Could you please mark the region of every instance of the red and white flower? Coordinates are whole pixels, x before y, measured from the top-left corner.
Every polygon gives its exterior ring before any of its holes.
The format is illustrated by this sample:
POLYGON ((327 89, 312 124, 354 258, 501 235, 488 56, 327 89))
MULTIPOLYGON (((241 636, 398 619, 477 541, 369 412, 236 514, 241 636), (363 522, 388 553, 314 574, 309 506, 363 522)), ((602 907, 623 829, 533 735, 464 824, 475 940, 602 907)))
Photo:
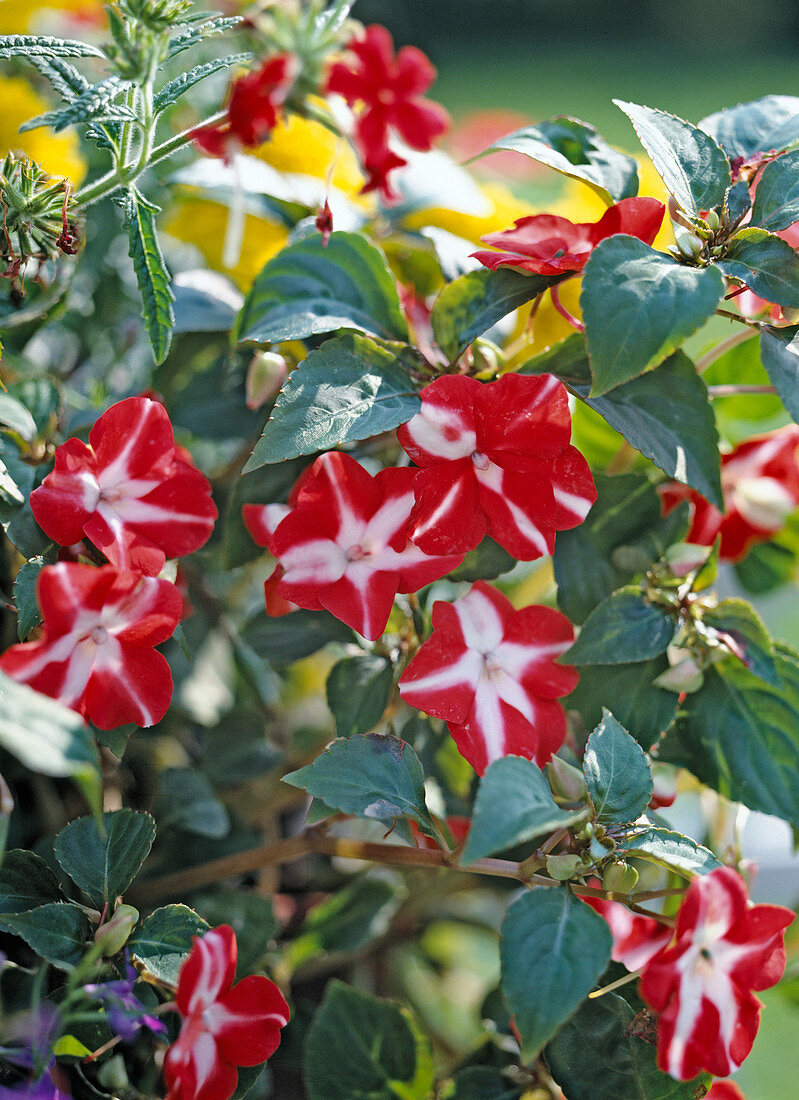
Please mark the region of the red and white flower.
POLYGON ((706 1096, 706 1100, 747 1100, 740 1087, 735 1082, 728 1080, 715 1080, 706 1096))
POLYGON ((171 637, 180 619, 183 603, 179 590, 169 581, 116 570, 113 566, 96 567, 81 564, 61 563, 43 568, 37 584, 37 596, 43 617, 43 637, 36 641, 13 646, 0 657, 0 669, 14 679, 56 699, 90 719, 99 729, 110 729, 131 722, 146 728, 161 720, 169 705, 172 693, 172 679, 167 659, 153 648, 171 637))
POLYGON ((723 1077, 733 1072, 749 1054, 758 1028, 761 1004, 751 991, 767 989, 777 983, 785 967, 784 931, 794 918, 792 911, 776 905, 749 905, 744 880, 731 868, 720 867, 706 875, 693 878, 678 913, 673 942, 645 964, 640 986, 642 997, 660 1016, 658 1030, 658 1066, 677 1080, 690 1079, 703 1070, 723 1077))
POLYGON ((673 932, 671 927, 655 919, 632 913, 623 903, 591 896, 583 896, 582 900, 603 916, 608 924, 613 937, 612 959, 622 964, 631 972, 639 970, 664 948, 672 940, 673 932))
POLYGON ((407 541, 407 525, 414 501, 413 488, 416 471, 406 468, 385 468, 373 478, 357 461, 340 451, 322 454, 302 476, 292 495, 288 513, 275 525, 281 506, 269 506, 259 514, 256 506, 245 506, 245 519, 253 536, 277 558, 275 594, 305 609, 326 609, 371 641, 377 639, 385 628, 397 592, 413 592, 448 573, 462 561, 462 555, 431 556, 407 541))
POLYGON ((573 628, 565 616, 553 609, 534 605, 516 611, 507 598, 484 582, 479 580, 466 596, 452 603, 435 602, 432 613, 433 634, 421 647, 399 680, 400 693, 407 703, 445 721, 459 751, 480 775, 496 759, 515 753, 543 766, 564 742, 566 727, 565 713, 556 699, 572 692, 579 678, 575 669, 554 662, 573 643, 573 628))
POLYGON ((131 397, 116 404, 99 417, 90 432, 88 445, 73 437, 56 449, 54 469, 29 497, 35 519, 49 537, 62 546, 72 546, 87 537, 118 568, 157 576, 168 558, 178 557, 197 551, 210 537, 217 514, 206 477, 191 463, 187 451, 175 445, 171 423, 163 404, 145 397, 131 397))
POLYGON ((265 61, 259 70, 244 75, 234 80, 231 87, 227 118, 216 124, 199 128, 191 135, 202 151, 211 156, 229 159, 239 148, 255 148, 265 141, 278 121, 283 103, 290 92, 298 72, 298 60, 293 54, 280 54, 265 61))
POLYGON ((788 518, 799 506, 799 425, 790 425, 777 431, 745 441, 721 459, 721 478, 726 514, 721 512, 693 489, 679 483, 670 483, 660 488, 664 511, 669 512, 683 500, 689 501, 692 513, 691 525, 685 541, 702 546, 712 546, 717 537, 721 536, 720 555, 721 560, 737 562, 744 558, 753 544, 769 540, 784 527, 788 518))
POLYGON ((398 430, 399 442, 420 469, 414 485, 415 504, 412 517, 411 541, 428 553, 461 553, 475 548, 487 533, 518 560, 531 560, 552 553, 556 531, 571 528, 583 522, 597 494, 585 458, 569 444, 571 425, 566 389, 553 375, 526 376, 510 373, 487 385, 469 377, 446 375, 422 389, 422 410, 398 430))
POLYGON ((192 950, 180 970, 175 1003, 183 1019, 179 1037, 167 1052, 164 1065, 169 1100, 228 1100, 238 1085, 238 1067, 260 1065, 272 1055, 280 1043, 280 1031, 288 1022, 290 1014, 288 1005, 276 985, 266 977, 257 975, 247 977, 233 986, 238 952, 235 934, 231 926, 223 925, 195 938, 192 950))

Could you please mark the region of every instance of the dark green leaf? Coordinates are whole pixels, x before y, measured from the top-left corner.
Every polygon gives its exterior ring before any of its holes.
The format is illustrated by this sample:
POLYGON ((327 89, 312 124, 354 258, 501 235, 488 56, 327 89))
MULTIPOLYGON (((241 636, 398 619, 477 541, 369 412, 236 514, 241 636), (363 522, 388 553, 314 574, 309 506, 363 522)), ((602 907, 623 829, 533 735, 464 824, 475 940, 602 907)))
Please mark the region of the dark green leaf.
POLYGON ((641 858, 659 864, 688 877, 697 874, 705 874, 722 864, 713 853, 689 837, 662 827, 651 827, 631 830, 628 834, 617 838, 616 854, 634 858, 641 858))
POLYGON ((393 669, 391 663, 384 658, 376 655, 367 654, 342 659, 332 668, 326 683, 327 702, 335 719, 337 736, 342 737, 365 733, 373 729, 381 719, 389 700, 393 683, 393 669))
POLYGON ((340 444, 368 438, 406 423, 420 408, 420 398, 408 372, 417 362, 415 355, 406 345, 389 345, 355 334, 347 334, 327 341, 291 372, 277 399, 271 416, 244 470, 249 472, 261 466, 332 448, 340 444))
POLYGON ((480 579, 493 579, 511 570, 516 564, 515 559, 492 539, 486 536, 478 546, 466 555, 461 565, 448 575, 451 580, 456 581, 473 582, 480 579))
POLYGON ((581 714, 585 727, 590 730, 601 720, 602 709, 606 707, 613 710, 621 723, 644 749, 648 750, 671 724, 677 711, 677 694, 654 686, 653 681, 670 666, 667 657, 663 654, 648 661, 614 665, 581 666, 579 686, 561 702, 566 710, 576 710, 581 714))
POLYGON ((677 1081, 659 1070, 656 1063, 656 1045, 641 1033, 650 1031, 654 1022, 651 1016, 636 1017, 635 1010, 619 995, 608 993, 599 998, 584 1001, 576 1013, 546 1046, 545 1057, 553 1077, 571 1100, 697 1100, 711 1080, 706 1074, 689 1081, 677 1081))
POLYGON ((173 104, 189 89, 206 78, 223 69, 245 64, 253 58, 250 52, 232 54, 221 58, 217 58, 196 66, 167 83, 155 96, 153 105, 156 115, 173 104))
POLYGON ((401 310, 395 283, 382 252, 358 233, 334 232, 325 246, 321 233, 306 236, 288 245, 264 266, 251 287, 235 328, 235 339, 267 344, 329 333, 341 328, 349 328, 390 340, 405 340, 407 329, 401 310))
POLYGON ((123 894, 135 877, 151 849, 156 833, 155 821, 149 814, 125 808, 103 814, 101 830, 94 816, 83 817, 69 823, 55 838, 54 853, 60 865, 100 909, 106 904, 112 905, 117 897, 123 894))
POLYGON ((727 211, 729 224, 733 225, 737 224, 751 207, 751 198, 748 185, 745 180, 738 180, 730 189, 725 200, 725 207, 727 211))
POLYGON ((525 1090, 520 1086, 515 1085, 497 1069, 484 1066, 472 1066, 458 1072, 441 1095, 442 1100, 522 1100, 525 1090))
POLYGON ((31 442, 35 437, 37 430, 36 422, 28 409, 19 401, 7 393, 0 393, 0 428, 8 428, 15 432, 27 442, 31 442))
POLYGON ((130 84, 115 75, 90 86, 67 106, 61 109, 47 112, 24 123, 20 128, 21 133, 47 125, 57 133, 69 126, 83 123, 132 119, 134 115, 129 106, 115 101, 130 89, 130 84))
POLYGON ((202 836, 217 838, 226 836, 230 829, 230 820, 224 805, 216 798, 212 787, 205 775, 191 768, 166 768, 160 776, 157 804, 157 816, 160 827, 171 827, 202 836))
POLYGON ((0 917, 0 928, 24 939, 37 954, 59 969, 70 970, 81 961, 92 940, 93 928, 86 913, 76 905, 65 903, 43 904, 26 912, 0 917))
POLYGON ((591 375, 584 338, 577 333, 527 363, 519 372, 525 374, 554 373, 632 445, 669 475, 691 486, 719 507, 723 506, 720 478, 718 440, 713 409, 708 398, 707 387, 697 374, 694 364, 679 350, 653 370, 598 397, 590 398, 591 375))
POLYGON ((398 1005, 369 996, 334 980, 328 985, 323 1002, 308 1031, 305 1047, 304 1071, 309 1100, 427 1100, 431 1094, 434 1078, 432 1055, 427 1040, 419 1031, 409 1012, 398 1005))
POLYGON ((270 942, 279 932, 279 924, 275 917, 270 900, 257 893, 238 887, 227 889, 220 888, 192 896, 192 906, 196 913, 213 927, 223 924, 230 924, 236 933, 238 952, 238 962, 237 967, 239 974, 247 974, 252 972, 269 949, 270 942))
POLYGON ((468 273, 448 284, 441 290, 434 304, 431 318, 436 341, 449 359, 454 362, 468 345, 508 314, 562 280, 538 275, 527 275, 508 270, 491 271, 483 268, 468 273))
POLYGON ((41 622, 41 614, 36 596, 36 587, 39 575, 47 562, 43 556, 38 556, 23 564, 16 576, 13 588, 13 596, 18 618, 17 624, 18 636, 23 642, 27 637, 33 628, 41 622))
POLYGON ((534 762, 515 756, 506 756, 491 763, 480 782, 474 808, 473 819, 462 859, 464 865, 572 824, 583 815, 583 811, 565 811, 555 803, 547 780, 534 762))
POLYGON ((330 642, 345 644, 356 640, 353 631, 326 611, 312 611, 300 610, 279 618, 271 618, 263 610, 247 623, 242 632, 243 639, 261 656, 278 668, 285 667, 315 652, 330 642))
POLYGON ((242 508, 244 504, 256 504, 285 502, 292 487, 308 464, 307 458, 264 466, 237 479, 224 511, 223 526, 224 560, 227 568, 235 568, 262 555, 265 550, 256 545, 243 523, 242 508))
POLYGON ((225 333, 230 332, 243 302, 243 298, 238 289, 223 276, 211 271, 202 269, 178 274, 173 281, 175 323, 173 330, 174 334, 184 333, 211 332, 225 333))
POLYGON ((173 295, 171 290, 169 273, 166 267, 157 236, 153 209, 141 199, 135 191, 130 191, 126 197, 125 210, 125 222, 129 240, 129 254, 132 259, 143 304, 143 315, 156 363, 162 363, 169 350, 174 319, 172 308, 173 295))
POLYGON ((717 607, 703 614, 703 623, 721 634, 722 640, 754 675, 772 685, 779 687, 781 682, 774 663, 772 643, 763 623, 754 608, 744 600, 728 599, 720 602, 717 607))
POLYGON ((335 741, 309 765, 284 776, 284 781, 321 799, 330 806, 345 813, 386 821, 406 815, 428 831, 432 829, 432 822, 425 801, 423 771, 418 757, 412 746, 393 736, 357 735, 344 740, 335 741))
POLYGON ((506 1001, 522 1039, 522 1056, 525 1061, 532 1060, 563 1023, 569 1018, 593 987, 610 960, 612 939, 607 922, 564 887, 555 888, 537 887, 517 900, 508 910, 501 933, 502 987, 506 1001))
POLYGON ((544 164, 569 177, 585 182, 608 203, 636 195, 638 190, 637 164, 634 159, 608 145, 594 127, 575 119, 562 116, 532 126, 526 127, 496 141, 479 156, 487 155, 497 150, 506 149, 522 153, 534 160, 544 164))
POLYGON ((715 266, 700 268, 686 266, 651 248, 635 237, 617 235, 603 241, 594 249, 586 266, 580 298, 593 379, 592 396, 600 395, 658 365, 713 314, 723 291, 723 279, 715 266))
POLYGON ((241 16, 219 17, 211 18, 203 22, 196 22, 190 27, 174 36, 170 41, 167 55, 169 59, 188 49, 200 44, 203 40, 209 37, 223 34, 241 24, 241 16))
POLYGON ((739 279, 756 294, 770 302, 774 302, 789 308, 799 308, 799 256, 787 242, 763 229, 745 228, 737 233, 731 240, 725 257, 717 263, 725 275, 739 279))
POLYGON ((602 721, 589 737, 584 756, 583 767, 587 790, 599 822, 621 823, 635 821, 645 809, 652 797, 653 783, 650 768, 643 751, 638 743, 616 720, 609 710, 604 709, 602 721))
POLYGON ((781 329, 765 326, 761 329, 760 348, 763 365, 782 402, 794 421, 799 422, 799 325, 781 329))
POLYGON ((766 165, 757 184, 753 206, 751 224, 772 232, 776 232, 786 228, 799 220, 799 150, 794 150, 774 160, 766 165))
POLYGON ((584 624, 574 645, 563 656, 564 662, 579 665, 623 664, 652 658, 665 651, 675 636, 676 624, 672 616, 647 601, 639 589, 631 587, 622 589, 608 597, 593 611, 584 624))
POLYGON ((40 857, 28 850, 15 849, 6 852, 0 864, 0 915, 13 915, 22 913, 45 904, 61 900, 61 893, 57 879, 54 873, 40 857))
POLYGON ((55 57, 104 57, 103 52, 96 47, 84 42, 43 35, 0 35, 0 59, 23 58, 32 56, 55 57))
POLYGON ((179 971, 192 946, 194 937, 205 933, 210 927, 197 913, 185 905, 173 904, 157 909, 142 922, 129 941, 129 946, 134 960, 144 967, 144 972, 157 981, 173 986, 177 984, 179 971))
POLYGON ((667 188, 683 209, 694 214, 721 206, 731 182, 730 168, 727 157, 717 143, 706 132, 675 116, 659 110, 618 100, 613 101, 628 115, 642 144, 667 188))
POLYGON ((771 541, 757 544, 750 549, 745 559, 735 566, 735 572, 743 585, 750 593, 757 594, 769 592, 789 580, 793 574, 799 555, 799 517, 791 517, 783 530, 771 541))
POLYGON ((772 149, 781 150, 799 136, 799 97, 782 95, 767 95, 762 98, 719 111, 703 118, 699 123, 700 128, 712 136, 730 157, 741 157, 747 160, 756 155, 772 149))

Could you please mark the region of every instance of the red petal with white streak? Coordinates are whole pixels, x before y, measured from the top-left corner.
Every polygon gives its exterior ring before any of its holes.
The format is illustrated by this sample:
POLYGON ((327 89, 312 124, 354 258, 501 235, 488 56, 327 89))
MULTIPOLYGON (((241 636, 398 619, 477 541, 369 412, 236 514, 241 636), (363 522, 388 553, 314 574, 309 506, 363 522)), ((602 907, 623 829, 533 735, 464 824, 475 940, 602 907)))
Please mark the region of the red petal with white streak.
POLYGON ((595 897, 586 896, 581 899, 603 916, 610 928, 613 938, 612 960, 622 963, 631 973, 639 970, 664 948, 671 940, 673 936, 672 928, 652 918, 633 913, 622 903, 595 897))
POLYGON ((229 925, 222 925, 200 936, 194 936, 192 950, 180 969, 176 999, 177 1006, 182 1015, 187 1016, 204 1009, 229 990, 234 980, 237 961, 237 944, 234 930, 229 925))
POLYGON ((218 1001, 206 1014, 223 1057, 237 1065, 252 1066, 264 1062, 274 1053, 280 1042, 280 1030, 288 1023, 289 1009, 285 1000, 273 982, 262 976, 251 976, 245 978, 218 1001))

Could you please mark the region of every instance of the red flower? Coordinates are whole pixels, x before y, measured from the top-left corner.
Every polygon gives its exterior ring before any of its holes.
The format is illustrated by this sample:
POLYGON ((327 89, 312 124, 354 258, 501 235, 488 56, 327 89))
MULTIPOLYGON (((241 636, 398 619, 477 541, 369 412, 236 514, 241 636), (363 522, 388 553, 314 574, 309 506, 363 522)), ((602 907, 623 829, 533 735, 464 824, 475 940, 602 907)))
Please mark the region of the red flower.
POLYGON ((717 538, 721 536, 720 556, 722 560, 737 562, 744 558, 753 544, 769 540, 784 527, 787 519, 799 505, 799 425, 790 425, 772 433, 747 440, 721 458, 721 478, 726 515, 693 490, 679 483, 670 483, 660 488, 664 512, 670 511, 684 499, 690 502, 692 513, 691 527, 686 538, 687 542, 711 547, 717 538))
POLYGON ((392 37, 385 27, 373 25, 366 28, 362 37, 353 39, 348 46, 352 61, 335 63, 331 68, 326 85, 327 92, 340 94, 357 111, 354 138, 369 180, 362 191, 380 190, 389 201, 395 197, 388 180, 389 172, 408 163, 390 148, 389 137, 394 130, 406 144, 416 150, 427 151, 448 126, 448 115, 441 106, 421 97, 435 78, 436 72, 426 56, 415 47, 405 46, 395 56, 392 37))
POLYGON ((266 546, 277 559, 275 594, 311 611, 325 608, 368 639, 376 640, 385 628, 397 592, 413 592, 444 575, 461 563, 462 555, 430 556, 407 541, 407 525, 413 503, 413 486, 416 470, 389 468, 381 471, 373 478, 352 457, 337 451, 321 455, 301 477, 292 494, 293 507, 275 527, 279 506, 268 506, 259 514, 259 506, 245 506, 245 520, 256 541, 266 546))
POLYGON ((673 946, 666 947, 645 965, 640 985, 642 997, 660 1016, 658 1031, 658 1066, 677 1080, 690 1079, 703 1070, 723 1077, 734 1071, 749 1054, 758 1028, 761 1004, 751 991, 765 989, 777 983, 785 967, 784 931, 795 915, 785 907, 770 905, 749 906, 745 886, 738 873, 724 866, 692 880, 678 913, 673 946))
POLYGON ((195 938, 192 950, 180 970, 176 998, 177 1007, 183 1018, 180 1036, 166 1053, 164 1072, 168 1088, 167 1100, 228 1100, 238 1085, 238 1066, 258 1066, 272 1055, 280 1043, 280 1030, 289 1022, 289 1007, 276 985, 264 976, 249 976, 233 986, 237 957, 236 936, 231 926, 223 925, 195 938))
POLYGON ((573 629, 567 618, 553 608, 530 606, 516 611, 507 598, 481 580, 476 583, 467 595, 453 603, 435 602, 432 614, 433 632, 407 667, 400 680, 400 693, 407 703, 445 721, 459 751, 481 775, 495 759, 512 754, 534 759, 542 767, 563 743, 567 729, 564 711, 554 699, 571 693, 579 679, 575 669, 554 662, 573 643, 573 629))
POLYGON ((182 613, 182 598, 177 588, 168 581, 115 570, 113 566, 96 567, 81 564, 61 563, 43 568, 37 584, 37 598, 43 615, 44 633, 40 640, 13 646, 0 657, 0 668, 8 675, 80 712, 101 729, 110 729, 131 722, 146 728, 161 720, 169 705, 172 693, 172 678, 167 660, 153 648, 172 636, 182 613))
POLYGON ((55 468, 30 496, 32 512, 45 533, 60 545, 71 546, 86 536, 120 569, 131 569, 155 576, 163 567, 166 559, 191 553, 207 542, 218 514, 210 495, 210 486, 205 476, 190 463, 187 451, 176 446, 167 412, 162 404, 144 397, 132 397, 114 405, 96 421, 89 435, 89 446, 73 437, 56 449, 55 468))
POLYGON ((586 896, 581 899, 603 916, 609 925, 613 938, 612 960, 622 963, 631 972, 639 970, 666 946, 671 941, 673 934, 671 927, 652 918, 634 914, 624 904, 591 896, 586 896))
POLYGON ((712 1085, 706 1097, 706 1100, 746 1100, 745 1096, 738 1085, 729 1080, 717 1080, 712 1085))
POLYGON ((529 216, 516 221, 513 228, 480 238, 486 243, 503 251, 478 251, 472 255, 488 268, 512 267, 523 272, 552 276, 582 271, 593 249, 603 240, 617 234, 631 235, 651 246, 661 225, 665 211, 664 204, 652 198, 626 198, 608 208, 597 223, 573 223, 566 218, 547 214, 529 216))
POLYGON ((293 85, 297 72, 297 60, 292 54, 281 54, 264 62, 259 70, 234 79, 231 89, 227 119, 217 124, 197 129, 192 135, 202 151, 212 156, 227 158, 236 147, 255 148, 264 142, 277 123, 282 105, 293 85))
POLYGON ((410 538, 426 553, 463 553, 477 546, 487 533, 519 560, 531 560, 553 552, 555 532, 581 524, 597 495, 587 461, 570 444, 570 417, 565 387, 551 375, 535 377, 507 374, 488 385, 464 376, 443 376, 422 389, 422 410, 398 431, 399 442, 420 469, 414 485, 415 504, 410 538))

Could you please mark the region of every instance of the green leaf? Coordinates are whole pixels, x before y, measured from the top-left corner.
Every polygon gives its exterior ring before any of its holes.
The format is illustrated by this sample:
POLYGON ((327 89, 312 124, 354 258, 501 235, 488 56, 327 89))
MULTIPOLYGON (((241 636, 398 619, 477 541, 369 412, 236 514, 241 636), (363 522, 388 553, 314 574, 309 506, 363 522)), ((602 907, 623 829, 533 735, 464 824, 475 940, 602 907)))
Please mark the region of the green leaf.
POLYGON ((509 270, 492 271, 482 268, 461 276, 442 288, 433 306, 431 320, 436 341, 446 356, 454 362, 470 343, 515 309, 538 296, 563 279, 536 275, 528 275, 509 270))
POLYGON ((217 58, 194 67, 168 82, 155 96, 153 106, 154 112, 158 114, 173 104, 192 87, 208 77, 223 69, 245 64, 252 59, 252 53, 244 52, 229 55, 221 58, 217 58))
POLYGON ((42 556, 38 556, 26 562, 22 565, 15 579, 13 589, 13 596, 18 618, 17 625, 18 635, 21 641, 25 640, 33 628, 41 622, 41 614, 36 596, 36 587, 39 575, 44 567, 49 562, 42 556))
POLYGON ((179 972, 192 946, 194 938, 207 932, 210 926, 190 908, 180 904, 173 904, 156 909, 142 922, 129 941, 129 946, 134 960, 143 967, 145 976, 171 986, 176 986, 179 972))
POLYGON ((617 234, 603 241, 594 249, 586 266, 580 298, 593 379, 592 396, 597 396, 654 368, 702 325, 715 310, 724 288, 720 272, 715 266, 700 268, 686 266, 655 250, 636 238, 617 234))
POLYGON ((106 904, 112 905, 117 897, 123 894, 135 877, 151 849, 156 833, 155 822, 150 814, 125 808, 116 811, 104 813, 102 817, 102 829, 94 816, 86 816, 73 821, 58 833, 54 842, 54 853, 61 867, 100 909, 106 904))
POLYGON ((192 905, 197 914, 213 927, 229 923, 236 933, 238 950, 238 973, 248 974, 257 968, 270 947, 270 941, 278 936, 279 926, 269 899, 256 893, 238 886, 229 889, 217 888, 210 892, 192 895, 192 905))
POLYGON ((389 345, 355 334, 347 334, 327 341, 291 372, 277 399, 271 416, 244 470, 250 472, 268 463, 276 463, 376 435, 407 422, 420 409, 421 401, 407 370, 417 363, 415 354, 405 345, 389 345))
POLYGON ((666 187, 683 209, 694 214, 721 206, 731 182, 730 168, 727 157, 715 140, 702 130, 675 116, 659 110, 615 99, 615 104, 628 115, 641 142, 666 187))
POLYGON ((441 1095, 442 1100, 522 1100, 525 1091, 522 1087, 514 1085, 500 1070, 484 1066, 471 1066, 456 1073, 451 1083, 441 1095))
POLYGON ((574 1016, 558 1032, 546 1047, 545 1058, 553 1078, 571 1100, 698 1100, 711 1078, 704 1074, 690 1081, 677 1081, 659 1070, 656 1063, 656 1046, 645 1033, 651 1028, 651 1017, 639 1014, 620 996, 609 992, 601 997, 584 1001, 574 1016))
POLYGON ((29 850, 13 849, 6 852, 0 864, 0 916, 19 914, 48 903, 60 901, 62 897, 57 878, 42 858, 29 850))
POLYGON ((51 903, 39 906, 26 912, 0 917, 0 929, 23 938, 37 954, 59 969, 69 971, 81 961, 92 939, 93 929, 88 917, 82 909, 76 905, 65 903, 51 903))
POLYGON ((167 56, 169 60, 182 52, 199 44, 209 37, 225 34, 229 30, 240 25, 242 21, 241 16, 231 17, 214 17, 201 22, 195 22, 188 29, 177 34, 170 40, 167 56))
POLYGON ((765 325, 761 330, 760 341, 760 349, 763 365, 782 402, 794 421, 799 422, 799 326, 777 329, 765 325))
POLYGON ((671 643, 676 633, 677 625, 672 616, 647 601, 638 588, 630 587, 619 590, 608 597, 593 611, 584 624, 575 643, 563 656, 563 662, 579 665, 627 664, 634 661, 647 660, 665 651, 671 643))
POLYGON ((555 803, 547 780, 534 762, 515 756, 506 756, 491 763, 480 781, 475 803, 472 822, 461 860, 465 864, 525 842, 574 823, 584 815, 584 811, 565 811, 555 803))
POLYGON ((74 66, 57 56, 47 57, 34 54, 26 58, 41 74, 47 78, 66 103, 71 103, 84 94, 91 86, 89 82, 74 66))
POLYGON ((720 866, 720 862, 712 852, 689 837, 662 827, 652 826, 651 827, 631 830, 626 836, 614 837, 617 841, 615 853, 621 856, 644 859, 656 863, 687 877, 697 874, 705 874, 720 866))
POLYGON ((768 301, 790 308, 799 308, 799 256, 787 242, 763 229, 755 228, 743 228, 731 239, 726 255, 717 265, 726 275, 741 280, 756 294, 768 301))
POLYGON ((766 150, 783 149, 799 136, 799 97, 783 95, 768 95, 759 99, 725 109, 705 117, 699 123, 700 128, 712 136, 730 157, 741 157, 747 159, 766 150))
POLYGON ((31 442, 35 438, 37 431, 36 422, 28 409, 18 400, 6 393, 0 393, 0 427, 10 429, 15 432, 27 442, 31 442))
POLYGON ((584 182, 608 203, 636 195, 638 190, 637 164, 634 159, 608 145, 594 127, 579 120, 562 116, 521 129, 496 141, 478 156, 487 155, 498 150, 511 150, 521 153, 569 177, 584 182))
POLYGON ((717 432, 714 414, 705 383, 697 374, 695 366, 682 351, 676 352, 658 367, 636 379, 613 388, 603 396, 590 398, 591 374, 584 338, 579 334, 574 335, 525 364, 518 373, 525 374, 553 373, 560 378, 634 447, 670 476, 694 488, 719 508, 723 507, 717 432))
POLYGON ((390 340, 407 339, 407 328, 401 310, 395 283, 382 252, 358 233, 335 232, 330 235, 326 248, 321 234, 315 233, 289 244, 267 263, 255 279, 236 324, 234 335, 237 340, 269 344, 329 333, 341 328, 347 328, 390 340))
POLYGON ((45 126, 51 127, 55 132, 59 132, 68 126, 91 122, 130 120, 135 117, 133 112, 126 104, 115 101, 128 91, 131 85, 118 77, 113 76, 88 87, 78 98, 73 99, 66 107, 44 113, 26 122, 20 127, 20 131, 24 132, 45 126))
POLYGON ((447 575, 453 581, 473 582, 480 579, 493 579, 511 570, 517 564, 514 558, 490 537, 486 536, 475 549, 466 554, 461 565, 447 575))
POLYGON ((305 1047, 304 1071, 309 1100, 428 1100, 433 1088, 434 1074, 432 1055, 427 1039, 421 1034, 410 1013, 403 1007, 359 992, 334 979, 328 984, 324 999, 308 1031, 305 1047))
POLYGON ((348 737, 354 734, 363 734, 373 729, 381 719, 388 703, 393 685, 393 666, 385 658, 370 654, 342 659, 332 669, 327 679, 326 688, 327 701, 336 723, 336 733, 338 737, 348 737))
POLYGON ((748 592, 754 595, 761 595, 772 591, 790 579, 794 573, 797 559, 797 552, 778 539, 752 546, 745 559, 734 567, 738 580, 748 592))
POLYGON ((603 707, 612 707, 619 721, 645 750, 649 749, 670 725, 676 715, 678 698, 675 693, 654 686, 653 681, 670 666, 667 658, 664 654, 646 661, 626 664, 581 666, 578 687, 561 702, 566 710, 576 710, 581 714, 585 728, 593 729, 601 719, 603 707))
POLYGON ((772 642, 762 621, 753 607, 742 599, 728 599, 720 602, 717 607, 705 613, 702 620, 704 624, 722 634, 722 641, 756 677, 776 687, 781 685, 774 661, 772 642))
POLYGON ((160 776, 157 800, 157 816, 159 827, 178 829, 201 836, 218 839, 227 835, 231 829, 230 820, 226 809, 216 796, 207 777, 193 768, 166 768, 160 776))
POLYGON ((609 710, 603 709, 603 719, 589 738, 584 755, 583 766, 587 790, 595 811, 596 819, 601 822, 622 823, 635 821, 645 809, 652 797, 653 783, 650 768, 642 749, 635 739, 619 724, 609 710))
POLYGON ((345 644, 355 641, 354 631, 325 611, 319 612, 300 610, 279 618, 271 618, 263 610, 247 623, 242 632, 243 639, 261 656, 279 669, 314 653, 330 642, 345 644))
POLYGON ((172 307, 173 296, 170 285, 170 276, 165 264, 156 232, 154 209, 132 190, 126 195, 125 210, 125 223, 129 239, 129 254, 132 259, 143 304, 143 315, 156 363, 160 364, 165 359, 170 347, 172 326, 174 322, 172 307))
POLYGON ((787 228, 799 219, 799 150, 795 150, 775 159, 766 165, 757 184, 752 211, 751 225, 774 232, 787 228))
POLYGON ((32 56, 55 57, 105 57, 104 53, 96 47, 84 42, 50 36, 24 35, 2 35, 0 39, 0 59, 23 58, 32 56))
POLYGON ((335 809, 346 813, 384 821, 406 816, 415 821, 427 832, 434 828, 425 801, 423 771, 418 757, 412 746, 393 736, 356 735, 347 739, 335 741, 310 764, 283 777, 285 782, 305 790, 335 809))
POLYGON ((11 754, 32 771, 57 777, 72 777, 79 784, 94 808, 99 808, 101 792, 98 754, 84 720, 74 711, 23 684, 19 684, 0 671, 0 746, 11 754))
POLYGON ((502 990, 522 1039, 522 1054, 524 1061, 531 1061, 585 998, 606 968, 610 959, 612 939, 607 922, 565 888, 536 887, 511 904, 501 929, 502 990))
POLYGON ((700 780, 732 800, 742 802, 752 809, 777 816, 799 828, 799 658, 784 647, 775 645, 775 661, 783 686, 779 689, 766 684, 732 659, 706 670, 703 689, 686 697, 675 725, 667 734, 659 752, 659 759, 686 767, 700 780))
POLYGON ((7 467, 0 458, 0 505, 14 510, 25 504, 25 498, 19 487, 14 480, 7 467))

